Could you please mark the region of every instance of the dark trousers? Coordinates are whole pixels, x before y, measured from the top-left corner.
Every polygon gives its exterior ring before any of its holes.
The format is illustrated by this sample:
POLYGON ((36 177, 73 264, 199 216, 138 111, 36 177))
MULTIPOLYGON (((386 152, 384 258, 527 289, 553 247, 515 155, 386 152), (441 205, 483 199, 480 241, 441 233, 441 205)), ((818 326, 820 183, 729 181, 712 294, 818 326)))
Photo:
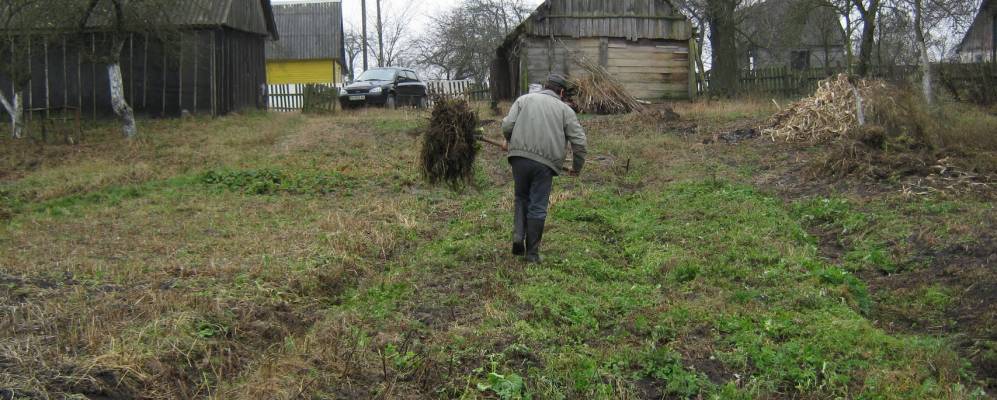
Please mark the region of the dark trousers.
POLYGON ((525 215, 525 219, 533 219, 542 220, 546 218, 554 173, 549 167, 541 163, 523 157, 512 157, 508 159, 512 169, 515 186, 516 210, 516 221, 518 229, 520 217, 525 215))

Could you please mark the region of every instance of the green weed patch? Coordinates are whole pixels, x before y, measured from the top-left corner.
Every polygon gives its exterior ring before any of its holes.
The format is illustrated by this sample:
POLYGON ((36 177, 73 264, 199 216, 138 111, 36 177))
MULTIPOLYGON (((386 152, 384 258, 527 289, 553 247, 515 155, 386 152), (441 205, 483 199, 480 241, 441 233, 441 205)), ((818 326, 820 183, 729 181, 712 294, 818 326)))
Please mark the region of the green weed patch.
POLYGON ((269 168, 262 169, 238 170, 211 170, 201 175, 200 179, 202 183, 248 194, 265 195, 286 193, 287 194, 328 194, 343 191, 347 191, 355 186, 355 179, 339 173, 301 172, 290 173, 279 169, 269 168))

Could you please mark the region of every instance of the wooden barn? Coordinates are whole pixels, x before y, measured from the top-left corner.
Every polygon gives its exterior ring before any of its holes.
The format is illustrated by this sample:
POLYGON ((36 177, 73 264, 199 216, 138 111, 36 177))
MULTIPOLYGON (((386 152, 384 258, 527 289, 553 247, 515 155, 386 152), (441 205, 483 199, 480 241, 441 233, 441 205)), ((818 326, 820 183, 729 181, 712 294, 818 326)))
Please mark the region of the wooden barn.
POLYGON ((667 0, 627 0, 605 1, 579 0, 547 0, 509 35, 497 50, 492 66, 491 83, 493 98, 500 100, 511 100, 527 92, 529 84, 542 82, 550 72, 569 75, 583 72, 573 60, 578 55, 603 66, 624 85, 632 95, 646 99, 675 98, 690 98, 696 94, 694 57, 690 57, 690 52, 693 30, 689 21, 667 0))
MULTIPOLYGON (((265 42, 278 37, 269 0, 191 0, 180 3, 171 22, 178 26, 170 44, 138 32, 132 34, 124 44, 120 63, 126 99, 137 114, 155 117, 180 116, 182 109, 194 113, 218 115, 249 108, 263 108, 266 100, 262 98, 266 83, 265 42)), ((31 71, 30 89, 24 93, 25 109, 31 114, 54 112, 65 110, 80 110, 82 117, 96 118, 113 116, 107 68, 94 57, 99 47, 108 43, 106 29, 98 24, 82 34, 64 35, 55 27, 52 32, 33 32, 30 38, 39 38, 30 48, 29 67, 31 71)), ((11 92, 11 81, 0 75, 0 85, 7 94, 11 92)))
POLYGON ((337 85, 343 83, 344 69, 344 41, 342 11, 342 3, 338 0, 306 0, 274 5, 274 16, 281 39, 268 43, 266 48, 267 64, 268 84, 330 84, 337 85))
POLYGON ((993 0, 983 0, 979 11, 973 23, 963 39, 957 48, 956 53, 959 60, 967 63, 988 61, 993 62, 997 61, 997 16, 997 1, 993 0))

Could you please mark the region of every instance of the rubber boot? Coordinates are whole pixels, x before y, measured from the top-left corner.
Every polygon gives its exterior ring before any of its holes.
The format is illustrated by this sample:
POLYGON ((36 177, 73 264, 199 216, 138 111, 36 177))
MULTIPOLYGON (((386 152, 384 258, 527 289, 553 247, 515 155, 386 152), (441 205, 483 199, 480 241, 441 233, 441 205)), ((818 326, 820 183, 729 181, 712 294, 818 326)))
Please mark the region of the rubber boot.
POLYGON ((525 255, 525 243, 527 226, 526 219, 526 203, 518 199, 514 202, 514 224, 512 250, 513 255, 521 256, 525 255))
POLYGON ((544 229, 545 219, 527 219, 526 242, 526 258, 527 262, 532 263, 542 262, 542 258, 539 254, 539 247, 541 243, 544 229))

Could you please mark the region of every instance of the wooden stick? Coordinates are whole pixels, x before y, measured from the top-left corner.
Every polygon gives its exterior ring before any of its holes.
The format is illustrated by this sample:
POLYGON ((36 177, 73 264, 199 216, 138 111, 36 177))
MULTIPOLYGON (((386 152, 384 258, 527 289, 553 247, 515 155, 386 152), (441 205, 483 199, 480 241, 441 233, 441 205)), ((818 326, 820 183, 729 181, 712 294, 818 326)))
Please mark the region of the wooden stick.
POLYGON ((506 143, 505 142, 501 142, 484 137, 479 137, 478 140, 501 148, 505 148, 506 147, 506 143))

